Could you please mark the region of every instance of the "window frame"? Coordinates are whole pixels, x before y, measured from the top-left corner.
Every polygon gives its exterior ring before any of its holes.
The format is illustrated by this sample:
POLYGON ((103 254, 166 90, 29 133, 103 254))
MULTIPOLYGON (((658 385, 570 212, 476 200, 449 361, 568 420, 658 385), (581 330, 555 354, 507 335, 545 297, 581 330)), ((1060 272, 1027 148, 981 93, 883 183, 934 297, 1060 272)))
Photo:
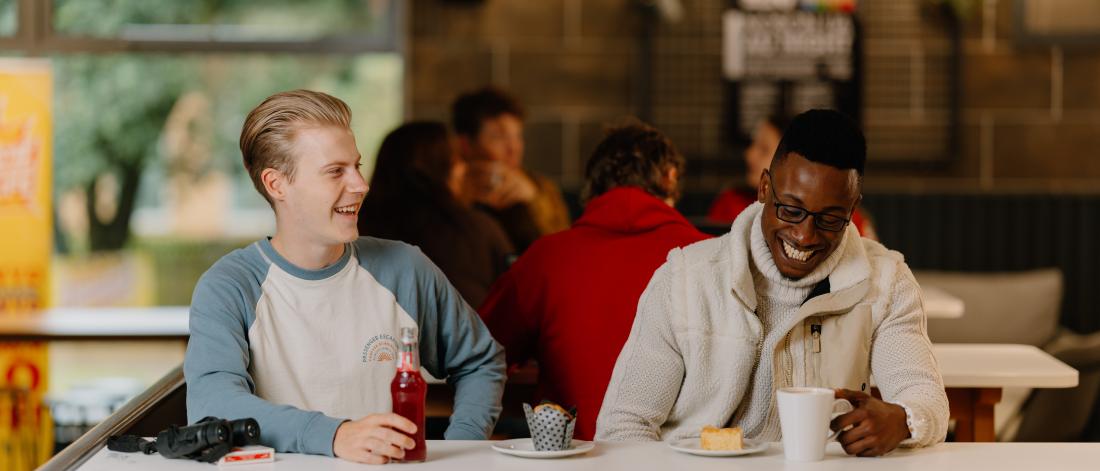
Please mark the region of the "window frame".
POLYGON ((403 36, 406 2, 401 0, 389 0, 390 6, 387 10, 387 18, 383 19, 384 31, 376 34, 343 34, 302 41, 280 41, 262 40, 248 41, 222 40, 209 38, 195 39, 185 37, 160 39, 127 39, 58 34, 53 28, 53 0, 16 0, 17 21, 15 34, 11 36, 0 36, 0 52, 23 52, 30 56, 43 56, 54 53, 176 52, 247 52, 329 54, 402 53, 404 49, 403 36))

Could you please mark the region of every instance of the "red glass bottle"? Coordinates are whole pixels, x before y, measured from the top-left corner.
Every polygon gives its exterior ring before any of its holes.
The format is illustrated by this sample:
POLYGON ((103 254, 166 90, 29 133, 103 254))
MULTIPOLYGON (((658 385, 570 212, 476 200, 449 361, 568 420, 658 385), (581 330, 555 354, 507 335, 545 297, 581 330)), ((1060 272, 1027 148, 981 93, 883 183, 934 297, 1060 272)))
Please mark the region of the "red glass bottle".
POLYGON ((412 435, 416 445, 413 449, 406 450, 405 457, 401 462, 422 462, 426 460, 425 423, 425 409, 427 384, 420 373, 420 365, 417 332, 416 328, 402 328, 400 354, 397 360, 397 372, 391 383, 391 392, 393 412, 406 418, 417 426, 416 433, 412 435))

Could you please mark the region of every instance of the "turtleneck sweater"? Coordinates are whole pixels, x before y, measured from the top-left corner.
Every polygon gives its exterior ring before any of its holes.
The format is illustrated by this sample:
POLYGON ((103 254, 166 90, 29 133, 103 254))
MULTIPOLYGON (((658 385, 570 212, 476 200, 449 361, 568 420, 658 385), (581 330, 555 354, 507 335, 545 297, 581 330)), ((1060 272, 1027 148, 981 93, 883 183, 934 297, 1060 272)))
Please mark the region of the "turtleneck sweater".
POLYGON ((774 392, 780 388, 795 386, 789 373, 797 362, 803 361, 804 349, 790 347, 789 332, 796 320, 799 307, 806 301, 815 286, 827 277, 834 270, 842 256, 847 238, 843 234, 840 242, 830 255, 809 274, 799 279, 788 278, 781 274, 774 260, 761 226, 761 212, 756 215, 751 227, 747 253, 752 254, 750 267, 757 300, 756 314, 763 327, 764 339, 758 352, 751 389, 742 401, 732 422, 741 427, 746 437, 771 441, 781 438, 779 421, 774 392), (779 355, 768 354, 779 348, 779 355))

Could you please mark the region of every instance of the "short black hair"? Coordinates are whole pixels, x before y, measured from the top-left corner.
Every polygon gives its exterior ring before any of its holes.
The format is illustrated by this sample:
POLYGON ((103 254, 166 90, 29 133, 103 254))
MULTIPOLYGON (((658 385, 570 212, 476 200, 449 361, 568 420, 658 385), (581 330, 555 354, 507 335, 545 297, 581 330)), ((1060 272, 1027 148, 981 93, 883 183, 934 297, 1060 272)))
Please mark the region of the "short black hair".
POLYGON ((455 133, 469 137, 476 137, 480 131, 483 122, 506 114, 510 114, 522 120, 524 116, 524 111, 516 99, 502 90, 490 86, 460 95, 452 105, 452 125, 455 133))
POLYGON ((824 109, 814 109, 802 113, 794 117, 784 131, 773 158, 772 167, 776 167, 789 154, 796 153, 808 160, 844 170, 855 169, 860 177, 863 177, 866 159, 866 140, 858 125, 850 118, 836 110, 824 109))
POLYGON ((685 159, 668 138, 656 129, 638 121, 608 130, 603 140, 599 143, 586 164, 584 186, 580 197, 584 203, 617 187, 628 186, 637 187, 661 199, 671 198, 676 201, 680 195, 679 185, 668 187, 663 180, 668 168, 675 168, 678 175, 683 175, 685 159))

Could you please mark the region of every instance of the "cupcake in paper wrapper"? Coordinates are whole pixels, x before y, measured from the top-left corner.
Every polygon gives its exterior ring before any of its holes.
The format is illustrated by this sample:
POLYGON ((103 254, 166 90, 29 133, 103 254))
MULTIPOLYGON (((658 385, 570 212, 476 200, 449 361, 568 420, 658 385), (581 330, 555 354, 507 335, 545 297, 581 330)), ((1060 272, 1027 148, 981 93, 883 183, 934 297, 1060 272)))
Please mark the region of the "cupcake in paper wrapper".
POLYGON ((575 409, 568 411, 556 404, 544 402, 533 409, 528 403, 523 403, 526 419, 536 451, 559 451, 571 448, 576 418, 575 409))

